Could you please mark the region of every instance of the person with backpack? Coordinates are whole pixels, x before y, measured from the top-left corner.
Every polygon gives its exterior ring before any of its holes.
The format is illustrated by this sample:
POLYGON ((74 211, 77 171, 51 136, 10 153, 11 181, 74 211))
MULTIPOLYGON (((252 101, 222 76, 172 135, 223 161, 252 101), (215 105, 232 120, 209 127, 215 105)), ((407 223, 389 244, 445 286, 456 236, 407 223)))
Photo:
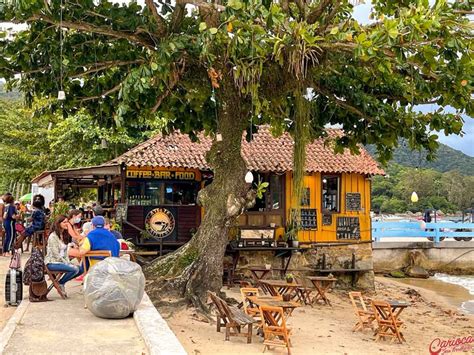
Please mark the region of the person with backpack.
POLYGON ((14 197, 10 194, 5 194, 3 199, 5 204, 3 215, 3 226, 5 230, 5 236, 3 246, 3 255, 8 257, 12 255, 11 253, 12 247, 14 244, 16 233, 15 226, 17 215, 17 211, 14 204, 14 197))

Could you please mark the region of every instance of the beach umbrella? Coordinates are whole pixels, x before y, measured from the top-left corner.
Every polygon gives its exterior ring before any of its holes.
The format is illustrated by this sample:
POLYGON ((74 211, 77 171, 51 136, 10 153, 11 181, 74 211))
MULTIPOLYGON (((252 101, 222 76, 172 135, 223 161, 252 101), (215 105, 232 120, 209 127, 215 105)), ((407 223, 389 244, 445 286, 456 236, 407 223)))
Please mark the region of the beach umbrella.
POLYGON ((29 194, 26 194, 21 197, 20 198, 19 200, 24 202, 28 202, 31 201, 32 197, 32 193, 27 193, 29 194))

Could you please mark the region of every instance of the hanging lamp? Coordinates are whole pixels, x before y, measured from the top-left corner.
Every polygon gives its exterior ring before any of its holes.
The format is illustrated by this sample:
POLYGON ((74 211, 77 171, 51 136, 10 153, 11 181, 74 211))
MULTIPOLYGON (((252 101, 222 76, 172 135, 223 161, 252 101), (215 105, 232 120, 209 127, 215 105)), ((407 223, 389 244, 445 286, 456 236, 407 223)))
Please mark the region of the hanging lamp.
POLYGON ((254 179, 253 175, 251 171, 248 171, 245 176, 245 182, 249 184, 251 184, 252 183, 254 179))
POLYGON ((411 195, 411 201, 414 203, 418 202, 419 199, 417 194, 414 190, 411 195))

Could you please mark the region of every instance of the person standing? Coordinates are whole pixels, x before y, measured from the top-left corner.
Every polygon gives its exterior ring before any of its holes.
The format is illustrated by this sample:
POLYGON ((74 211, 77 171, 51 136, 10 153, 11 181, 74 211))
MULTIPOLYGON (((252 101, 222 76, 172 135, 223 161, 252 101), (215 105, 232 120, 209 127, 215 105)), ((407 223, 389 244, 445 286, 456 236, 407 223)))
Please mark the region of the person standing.
POLYGON ((3 256, 11 256, 11 252, 15 237, 16 233, 15 228, 15 224, 17 215, 17 211, 14 204, 14 199, 12 195, 6 194, 3 199, 5 204, 3 215, 3 224, 5 231, 5 237, 3 245, 3 256))

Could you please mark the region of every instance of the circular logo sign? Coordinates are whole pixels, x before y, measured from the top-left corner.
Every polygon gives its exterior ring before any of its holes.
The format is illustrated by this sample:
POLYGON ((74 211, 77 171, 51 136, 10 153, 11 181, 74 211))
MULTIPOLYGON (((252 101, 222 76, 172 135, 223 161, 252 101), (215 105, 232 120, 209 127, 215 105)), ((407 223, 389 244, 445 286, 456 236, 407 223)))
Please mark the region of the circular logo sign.
POLYGON ((174 231, 175 225, 175 219, 172 213, 168 209, 162 208, 155 208, 148 213, 145 219, 146 230, 153 236, 157 238, 164 238, 170 235, 174 231))

